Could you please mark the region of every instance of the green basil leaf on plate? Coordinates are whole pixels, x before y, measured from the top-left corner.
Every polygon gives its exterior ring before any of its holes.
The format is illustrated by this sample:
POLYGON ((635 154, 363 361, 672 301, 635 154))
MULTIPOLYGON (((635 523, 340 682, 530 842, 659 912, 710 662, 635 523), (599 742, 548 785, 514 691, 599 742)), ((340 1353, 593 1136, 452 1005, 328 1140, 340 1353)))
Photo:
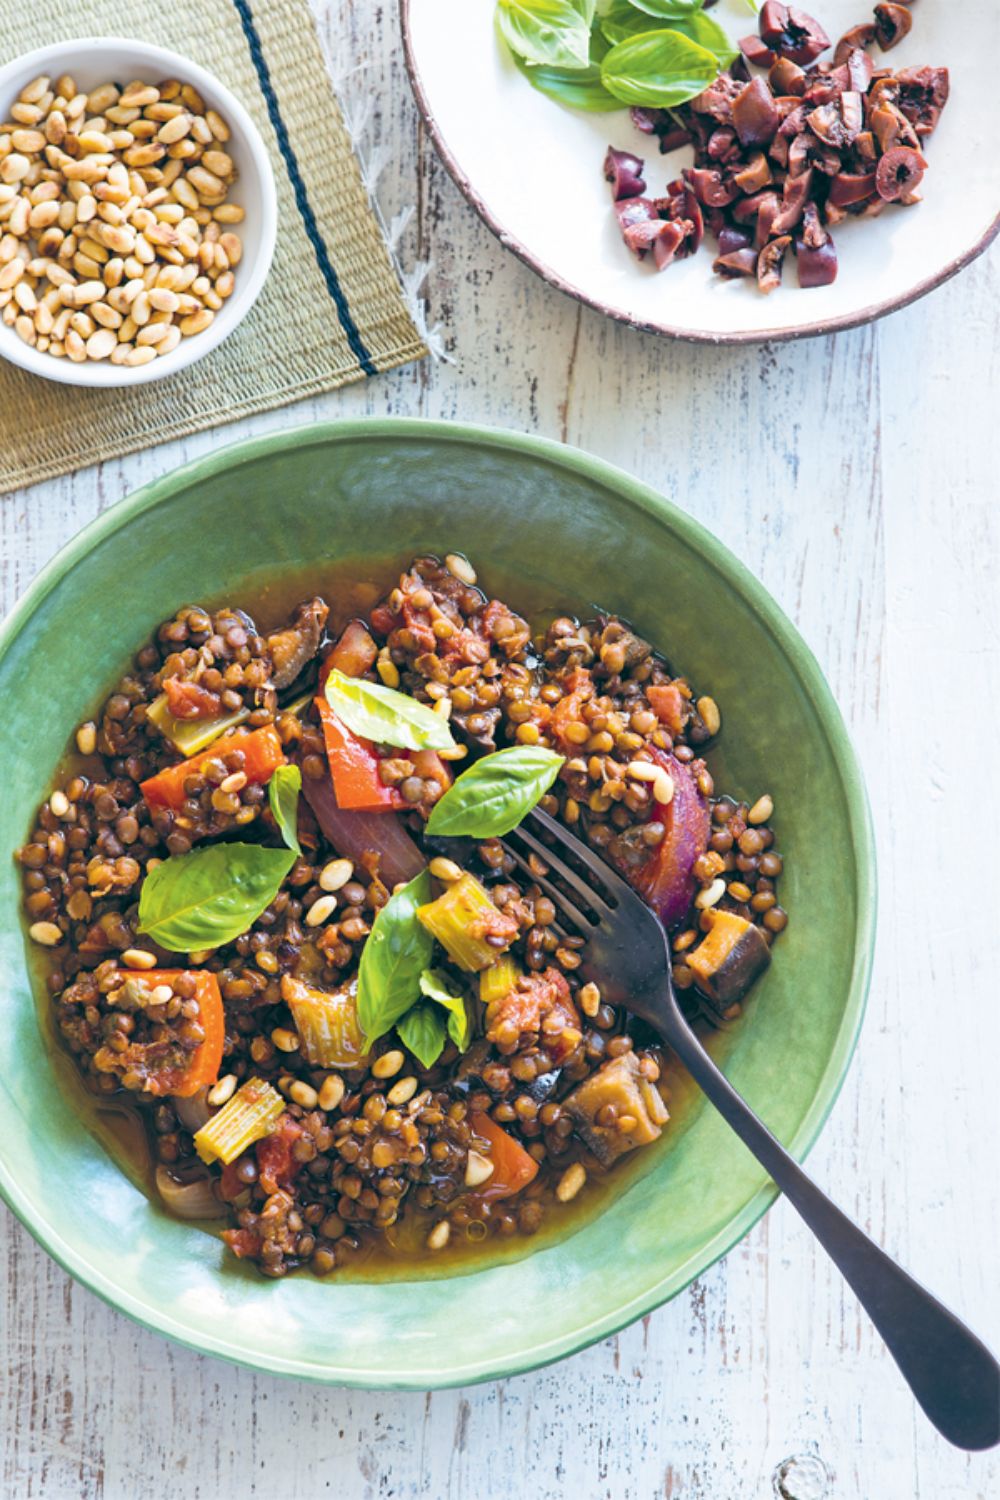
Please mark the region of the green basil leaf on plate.
POLYGON ((704 0, 625 0, 625 4, 630 8, 658 18, 674 19, 691 15, 701 10, 704 0))
POLYGON ((453 995, 450 991, 448 978, 439 971, 426 970, 421 974, 419 982, 422 995, 445 1009, 448 1036, 463 1053, 470 1042, 471 1027, 465 997, 453 995))
MULTIPOLYGON (((671 18, 665 30, 676 32, 710 51, 715 57, 720 67, 727 67, 739 52, 718 22, 696 9, 671 18)), ((641 33, 650 33, 650 17, 634 10, 628 0, 614 0, 612 7, 601 22, 605 37, 614 45, 641 33)))
POLYGON ((512 52, 532 63, 563 68, 586 68, 589 63, 590 27, 594 9, 593 0, 506 0, 498 0, 496 18, 501 34, 512 52))
POLYGON ((140 895, 138 931, 151 937, 159 946, 174 952, 187 952, 220 947, 245 933, 276 896, 296 857, 294 850, 239 843, 221 843, 166 859, 146 875, 140 895))
POLYGON ((419 1061, 424 1068, 431 1068, 443 1052, 446 1040, 445 1016, 439 1007, 429 1002, 420 1002, 412 1007, 396 1026, 397 1034, 404 1045, 419 1061))
POLYGON ((449 837, 466 836, 478 838, 499 837, 515 828, 539 801, 555 780, 564 761, 563 757, 541 746, 515 746, 485 756, 459 775, 451 787, 434 806, 426 827, 427 834, 449 837))
POLYGON ((405 1014, 420 994, 420 975, 430 966, 433 950, 433 938, 417 919, 417 908, 433 899, 430 875, 425 869, 393 895, 376 916, 369 936, 362 949, 358 975, 357 1015, 367 1043, 371 1045, 394 1026, 405 1014))
POLYGON ((568 69, 529 64, 517 54, 513 54, 514 63, 535 89, 561 104, 589 112, 604 112, 623 109, 621 102, 608 92, 601 81, 600 64, 609 47, 607 39, 595 30, 591 38, 589 65, 585 68, 568 69))
POLYGON ((602 80, 606 88, 624 103, 649 107, 671 108, 696 97, 718 76, 718 61, 712 52, 675 30, 652 30, 629 37, 613 46, 602 63, 602 80))
POLYGON ((338 669, 333 669, 327 678, 325 692, 328 703, 351 732, 366 740, 414 750, 454 748, 455 744, 447 721, 426 705, 406 694, 382 685, 347 676, 338 669))
POLYGON ((298 801, 302 783, 301 771, 297 765, 285 764, 277 767, 268 783, 269 806, 287 847, 298 855, 302 853, 297 834, 298 801))

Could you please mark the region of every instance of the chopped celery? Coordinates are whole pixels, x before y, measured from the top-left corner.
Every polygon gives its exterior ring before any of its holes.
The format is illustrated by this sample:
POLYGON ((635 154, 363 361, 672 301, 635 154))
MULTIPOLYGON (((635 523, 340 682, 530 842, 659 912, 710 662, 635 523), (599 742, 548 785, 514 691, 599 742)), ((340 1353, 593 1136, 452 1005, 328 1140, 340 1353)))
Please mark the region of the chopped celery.
POLYGON ((286 973, 281 980, 281 993, 291 1012, 305 1057, 312 1066, 349 1068, 357 1067, 363 1062, 366 1050, 357 1015, 357 979, 356 975, 344 988, 332 992, 319 990, 286 973))
POLYGON ((479 986, 480 1000, 487 1006, 503 998, 515 988, 521 973, 520 967, 511 956, 506 954, 480 973, 479 986))
POLYGON ((147 709, 146 718, 186 758, 206 749, 223 733, 235 727, 249 717, 250 709, 242 708, 230 714, 199 720, 180 720, 170 713, 165 694, 161 694, 147 709))
POLYGON ((268 1084, 259 1078, 252 1078, 242 1086, 224 1106, 193 1136, 198 1155, 208 1164, 218 1159, 227 1164, 233 1161, 254 1142, 268 1135, 286 1108, 284 1099, 268 1084))
POLYGON ((518 923, 495 906, 488 892, 473 875, 466 873, 434 901, 420 907, 416 915, 422 924, 442 946, 457 965, 468 972, 481 971, 493 966, 502 950, 510 944, 518 934, 518 923))

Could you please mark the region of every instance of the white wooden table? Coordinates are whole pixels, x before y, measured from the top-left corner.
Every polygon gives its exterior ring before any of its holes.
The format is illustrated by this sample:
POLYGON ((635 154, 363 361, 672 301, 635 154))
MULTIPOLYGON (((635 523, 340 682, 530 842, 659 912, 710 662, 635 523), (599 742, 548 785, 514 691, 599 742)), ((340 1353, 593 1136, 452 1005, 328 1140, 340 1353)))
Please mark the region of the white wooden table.
MULTIPOLYGON (((421 364, 333 396, 0 500, 0 588, 6 609, 66 538, 141 482, 227 441, 320 417, 397 413, 483 421, 540 432, 589 449, 656 484, 718 533, 765 582, 813 646, 851 725, 868 774, 882 867, 878 964, 859 1056, 810 1165, 851 1213, 993 1342, 1000 1343, 996 1258, 1000 1227, 997 1159, 1000 941, 995 872, 1000 729, 1000 513, 993 493, 1000 454, 996 393, 1000 258, 994 253, 930 298, 877 326, 830 340, 732 352, 661 342, 619 328, 550 291, 497 245, 459 196, 426 143, 404 80, 393 6, 330 0, 322 24, 347 105, 375 101, 367 138, 389 146, 378 195, 388 218, 410 202, 417 208, 400 246, 406 265, 429 258, 430 321, 441 321, 455 364, 421 364)), ((368 1394, 316 1388, 249 1373, 177 1348, 138 1328, 71 1282, 0 1208, 0 1497, 4 1500, 209 1500, 213 1497, 474 1500, 653 1500, 767 1500, 784 1460, 805 1457, 786 1493, 798 1500, 985 1500, 1000 1493, 999 1459, 951 1451, 923 1421, 864 1317, 790 1210, 780 1202, 739 1248, 673 1303, 616 1338, 552 1369, 494 1385, 434 1394, 368 1394)))

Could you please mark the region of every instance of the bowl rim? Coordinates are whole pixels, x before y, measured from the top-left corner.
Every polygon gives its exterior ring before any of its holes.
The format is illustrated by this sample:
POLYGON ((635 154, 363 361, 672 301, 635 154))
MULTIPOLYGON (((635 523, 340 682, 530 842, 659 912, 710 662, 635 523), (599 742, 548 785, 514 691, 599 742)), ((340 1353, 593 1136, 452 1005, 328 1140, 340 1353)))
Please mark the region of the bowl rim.
POLYGON ((986 251, 1000 232, 1000 209, 977 241, 936 272, 896 295, 836 317, 820 319, 792 328, 785 326, 755 330, 724 332, 678 327, 666 321, 644 319, 594 297, 562 276, 506 229, 459 164, 436 120, 416 58, 411 27, 411 0, 398 0, 406 70, 417 107, 441 160, 458 189, 501 244, 541 278, 557 290, 601 314, 634 329, 690 343, 717 346, 745 346, 764 342, 775 343, 822 336, 860 327, 909 306, 956 275, 986 251))
MULTIPOLYGON (((226 468, 239 467, 297 448, 376 438, 484 446, 498 452, 512 451, 614 490, 618 498, 653 517, 695 549, 713 569, 738 591, 787 656, 823 728, 841 781, 848 812, 848 836, 858 880, 857 921, 847 1003, 815 1097, 787 1148, 799 1162, 809 1153, 839 1096, 860 1034, 870 984, 876 925, 876 854, 870 807, 858 758, 835 698, 805 640, 757 578, 701 523, 646 484, 601 458, 547 438, 506 429, 432 419, 387 417, 309 423, 231 444, 167 472, 114 504, 75 535, 44 566, 0 625, 0 663, 23 628, 81 559, 113 536, 122 524, 172 501, 174 494, 226 468)), ((576 1353, 616 1333, 673 1298, 742 1240, 779 1195, 773 1181, 765 1180, 730 1223, 673 1272, 639 1294, 544 1344, 527 1346, 499 1361, 488 1357, 457 1366, 443 1379, 439 1371, 411 1368, 389 1373, 264 1354, 215 1334, 201 1332, 196 1338, 165 1309, 122 1290, 51 1225, 37 1223, 31 1203, 0 1159, 0 1197, 48 1254, 68 1273, 110 1305, 143 1326, 185 1346, 259 1371, 361 1389, 428 1390, 502 1379, 530 1371, 576 1353)))
POLYGON ((19 55, 0 67, 0 95, 23 74, 30 76, 46 69, 53 59, 72 53, 74 65, 104 49, 115 48, 134 56, 137 67, 154 67, 161 77, 178 77, 193 84, 220 105, 234 136, 252 161, 260 189, 259 211, 260 245, 254 260, 238 278, 225 310, 232 309, 232 322, 217 318, 205 332, 185 340, 167 356, 131 370, 101 361, 76 364, 67 359, 56 359, 25 344, 12 329, 0 326, 0 356, 21 369, 51 382, 95 390, 127 389, 172 376, 205 357, 236 331, 258 299, 271 268, 277 239, 277 192, 271 158, 259 130, 243 103, 215 74, 182 53, 134 38, 102 35, 64 39, 19 55))

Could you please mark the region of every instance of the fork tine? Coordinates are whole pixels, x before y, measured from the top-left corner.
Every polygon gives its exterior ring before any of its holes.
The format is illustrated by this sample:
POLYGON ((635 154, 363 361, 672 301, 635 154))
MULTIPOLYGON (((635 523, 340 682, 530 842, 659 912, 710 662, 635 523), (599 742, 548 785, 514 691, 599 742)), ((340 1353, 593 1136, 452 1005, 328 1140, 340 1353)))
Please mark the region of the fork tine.
POLYGON ((598 917, 609 915, 610 905, 600 891, 595 889, 563 860, 556 851, 552 850, 527 829, 522 822, 513 832, 513 836, 521 840, 527 848, 551 870, 587 905, 593 908, 598 917))
POLYGON ((500 841, 503 848, 524 872, 528 874, 533 883, 537 884, 563 915, 568 924, 575 928, 579 935, 586 937, 593 931, 593 924, 584 912, 550 880, 537 874, 523 855, 508 842, 509 835, 500 841))
MULTIPOLYGON (((529 813, 525 823, 530 819, 538 828, 584 866, 597 885, 596 890, 582 882, 583 888, 589 891, 592 899, 598 898, 610 908, 634 897, 635 893, 630 885, 600 856, 591 849, 585 842, 548 814, 537 807, 529 813)), ((545 843, 541 848, 540 856, 556 867, 553 852, 545 843)), ((522 822, 517 831, 523 834, 526 826, 522 822)))

